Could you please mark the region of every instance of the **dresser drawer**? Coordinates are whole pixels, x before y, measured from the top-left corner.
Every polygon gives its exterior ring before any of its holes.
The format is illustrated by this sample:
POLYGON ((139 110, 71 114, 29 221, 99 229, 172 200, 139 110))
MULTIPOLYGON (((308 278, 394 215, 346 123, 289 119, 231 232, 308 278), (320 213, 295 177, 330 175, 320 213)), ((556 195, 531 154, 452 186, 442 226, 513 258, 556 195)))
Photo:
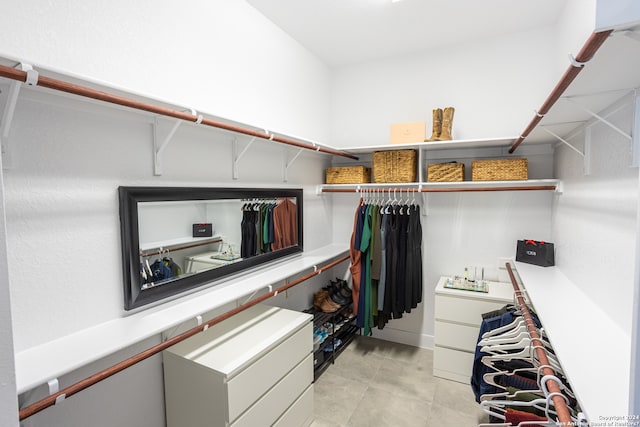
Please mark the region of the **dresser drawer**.
POLYGON ((434 353, 434 375, 440 377, 449 379, 469 384, 472 372, 474 353, 472 353, 440 347, 436 345, 434 353))
POLYGON ((435 344, 438 345, 467 351, 474 352, 478 341, 479 327, 464 325, 441 321, 435 321, 435 344))
MULTIPOLYGON (((271 387, 289 372, 293 366, 297 365, 307 356, 311 354, 313 349, 313 324, 309 322, 296 332, 230 380, 227 384, 228 402, 229 402, 228 413, 229 420, 233 420, 237 417, 251 405, 271 387)), ((314 369, 312 363, 310 369, 314 369)))
POLYGON ((314 400, 314 394, 313 383, 305 391, 278 420, 274 423, 274 427, 289 427, 296 426, 307 427, 313 422, 314 400))
POLYGON ((296 401, 311 384, 313 380, 313 356, 310 354, 290 372, 235 421, 231 425, 234 427, 251 427, 272 425, 287 409, 292 403, 296 401))
POLYGON ((502 308, 505 304, 505 302, 483 300, 479 299, 475 299, 442 295, 436 295, 435 308, 435 320, 445 320, 473 325, 477 325, 479 327, 482 321, 481 314, 502 308))

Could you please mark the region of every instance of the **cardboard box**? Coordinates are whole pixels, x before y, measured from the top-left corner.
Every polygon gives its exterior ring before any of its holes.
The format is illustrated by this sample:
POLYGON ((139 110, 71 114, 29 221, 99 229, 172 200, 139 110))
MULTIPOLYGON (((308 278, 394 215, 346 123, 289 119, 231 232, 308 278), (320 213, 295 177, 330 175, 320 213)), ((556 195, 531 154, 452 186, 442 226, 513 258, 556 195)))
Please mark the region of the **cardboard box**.
POLYGON ((409 123, 391 124, 390 135, 391 144, 400 144, 424 142, 426 138, 426 122, 413 122, 409 123))

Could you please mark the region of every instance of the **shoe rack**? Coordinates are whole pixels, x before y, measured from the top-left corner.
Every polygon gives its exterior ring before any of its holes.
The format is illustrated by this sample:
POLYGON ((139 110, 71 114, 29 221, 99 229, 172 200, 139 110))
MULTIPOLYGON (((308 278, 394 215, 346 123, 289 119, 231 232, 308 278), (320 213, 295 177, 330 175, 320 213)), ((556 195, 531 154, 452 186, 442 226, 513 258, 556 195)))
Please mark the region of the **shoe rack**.
POLYGON ((303 312, 314 315, 313 323, 314 325, 314 381, 318 379, 321 375, 336 359, 360 333, 360 329, 355 324, 356 317, 353 314, 353 308, 352 304, 348 304, 331 313, 324 312, 314 307, 308 309, 303 312), (326 338, 320 342, 317 342, 317 331, 323 329, 327 331, 326 338))

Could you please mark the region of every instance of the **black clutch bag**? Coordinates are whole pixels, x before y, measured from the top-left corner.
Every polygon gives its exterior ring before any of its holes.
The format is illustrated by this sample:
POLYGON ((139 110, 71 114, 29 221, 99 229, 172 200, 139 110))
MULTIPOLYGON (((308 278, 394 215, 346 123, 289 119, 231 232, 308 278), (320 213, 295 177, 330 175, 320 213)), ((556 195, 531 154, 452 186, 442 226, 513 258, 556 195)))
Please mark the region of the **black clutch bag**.
POLYGON ((518 261, 545 267, 551 266, 555 266, 555 261, 554 244, 549 242, 530 240, 518 240, 517 244, 516 261, 518 261))
POLYGON ((193 224, 193 237, 212 237, 212 224, 210 223, 201 223, 197 224, 193 224))

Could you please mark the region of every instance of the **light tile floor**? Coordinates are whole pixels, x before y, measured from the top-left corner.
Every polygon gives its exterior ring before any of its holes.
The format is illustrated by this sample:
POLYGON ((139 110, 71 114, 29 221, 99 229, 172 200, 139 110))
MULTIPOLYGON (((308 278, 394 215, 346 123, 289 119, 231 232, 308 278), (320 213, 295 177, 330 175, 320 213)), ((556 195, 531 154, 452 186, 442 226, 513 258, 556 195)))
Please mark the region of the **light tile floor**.
POLYGON ((315 401, 314 420, 310 427, 358 427, 362 426, 423 427, 470 427, 488 421, 488 417, 479 409, 469 385, 433 377, 433 351, 368 337, 358 337, 319 378, 314 387, 315 401))

